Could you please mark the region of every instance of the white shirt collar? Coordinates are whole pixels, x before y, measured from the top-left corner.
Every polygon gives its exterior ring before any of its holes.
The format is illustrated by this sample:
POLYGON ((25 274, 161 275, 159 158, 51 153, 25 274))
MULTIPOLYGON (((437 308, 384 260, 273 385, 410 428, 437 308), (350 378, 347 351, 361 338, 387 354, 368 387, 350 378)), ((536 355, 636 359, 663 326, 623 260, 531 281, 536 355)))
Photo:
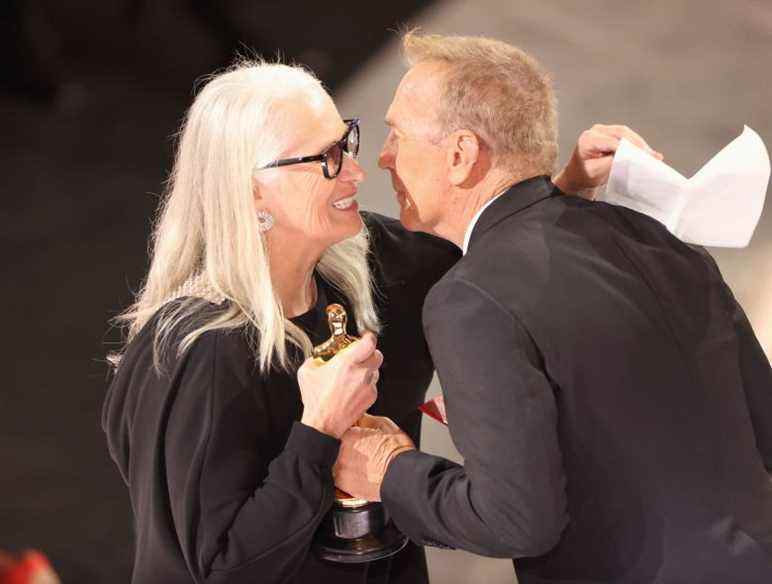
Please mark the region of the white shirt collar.
POLYGON ((481 215, 493 202, 504 194, 510 189, 511 185, 510 185, 494 196, 481 207, 473 217, 466 230, 463 242, 462 251, 463 255, 466 255, 473 230, 481 215))

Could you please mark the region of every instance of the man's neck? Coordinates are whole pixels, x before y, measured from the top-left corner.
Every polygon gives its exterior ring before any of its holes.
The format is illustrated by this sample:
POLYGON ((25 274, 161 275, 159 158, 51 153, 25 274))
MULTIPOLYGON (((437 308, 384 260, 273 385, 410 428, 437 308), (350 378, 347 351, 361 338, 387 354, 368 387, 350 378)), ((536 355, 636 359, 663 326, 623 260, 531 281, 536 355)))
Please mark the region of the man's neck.
POLYGON ((453 243, 462 249, 466 232, 470 224, 479 211, 494 198, 504 192, 511 186, 522 180, 519 176, 511 173, 497 173, 491 172, 485 179, 470 189, 456 188, 449 197, 450 203, 444 220, 436 226, 435 231, 437 235, 453 243))

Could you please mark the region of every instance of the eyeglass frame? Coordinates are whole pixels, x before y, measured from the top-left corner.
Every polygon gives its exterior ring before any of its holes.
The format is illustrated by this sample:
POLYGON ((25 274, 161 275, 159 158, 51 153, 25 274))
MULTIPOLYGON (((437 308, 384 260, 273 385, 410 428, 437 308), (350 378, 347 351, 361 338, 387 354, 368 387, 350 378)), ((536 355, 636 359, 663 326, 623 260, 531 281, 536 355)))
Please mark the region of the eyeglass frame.
POLYGON ((255 170, 260 170, 313 162, 320 162, 323 172, 324 177, 331 180, 337 177, 343 166, 343 155, 347 154, 354 158, 358 156, 361 135, 359 126, 360 118, 356 117, 342 120, 348 126, 342 138, 328 147, 321 153, 317 155, 306 156, 275 160, 255 170), (341 151, 341 160, 339 168, 335 174, 331 174, 328 164, 328 154, 334 147, 339 147, 341 151), (352 153, 348 151, 348 137, 355 129, 357 133, 357 137, 356 152, 352 153))

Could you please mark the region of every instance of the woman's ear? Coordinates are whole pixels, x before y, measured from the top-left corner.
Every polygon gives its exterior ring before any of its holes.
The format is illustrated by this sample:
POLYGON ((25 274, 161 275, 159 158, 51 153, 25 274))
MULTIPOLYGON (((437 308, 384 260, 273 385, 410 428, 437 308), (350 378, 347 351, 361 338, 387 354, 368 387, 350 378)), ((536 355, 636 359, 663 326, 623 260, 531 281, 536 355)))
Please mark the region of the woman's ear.
POLYGON ((258 179, 252 178, 252 188, 253 200, 254 206, 256 211, 265 210, 268 202, 266 195, 266 188, 264 184, 257 180, 258 179))
POLYGON ((256 178, 252 177, 251 181, 252 187, 253 199, 257 205, 262 202, 261 186, 256 178))

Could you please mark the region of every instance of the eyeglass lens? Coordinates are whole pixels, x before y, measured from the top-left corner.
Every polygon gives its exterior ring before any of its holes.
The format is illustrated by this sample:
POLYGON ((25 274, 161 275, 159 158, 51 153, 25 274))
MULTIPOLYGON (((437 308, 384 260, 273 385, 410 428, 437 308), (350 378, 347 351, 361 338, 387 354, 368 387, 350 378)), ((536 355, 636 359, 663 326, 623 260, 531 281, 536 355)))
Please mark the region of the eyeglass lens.
POLYGON ((342 154, 340 145, 336 144, 327 150, 326 157, 326 164, 330 178, 337 176, 341 168, 342 158, 342 154))
POLYGON ((345 146, 342 149, 339 143, 332 146, 326 153, 326 161, 328 172, 332 177, 337 176, 341 169, 343 160, 343 149, 353 157, 358 156, 359 144, 359 129, 357 125, 353 125, 347 135, 345 146))

